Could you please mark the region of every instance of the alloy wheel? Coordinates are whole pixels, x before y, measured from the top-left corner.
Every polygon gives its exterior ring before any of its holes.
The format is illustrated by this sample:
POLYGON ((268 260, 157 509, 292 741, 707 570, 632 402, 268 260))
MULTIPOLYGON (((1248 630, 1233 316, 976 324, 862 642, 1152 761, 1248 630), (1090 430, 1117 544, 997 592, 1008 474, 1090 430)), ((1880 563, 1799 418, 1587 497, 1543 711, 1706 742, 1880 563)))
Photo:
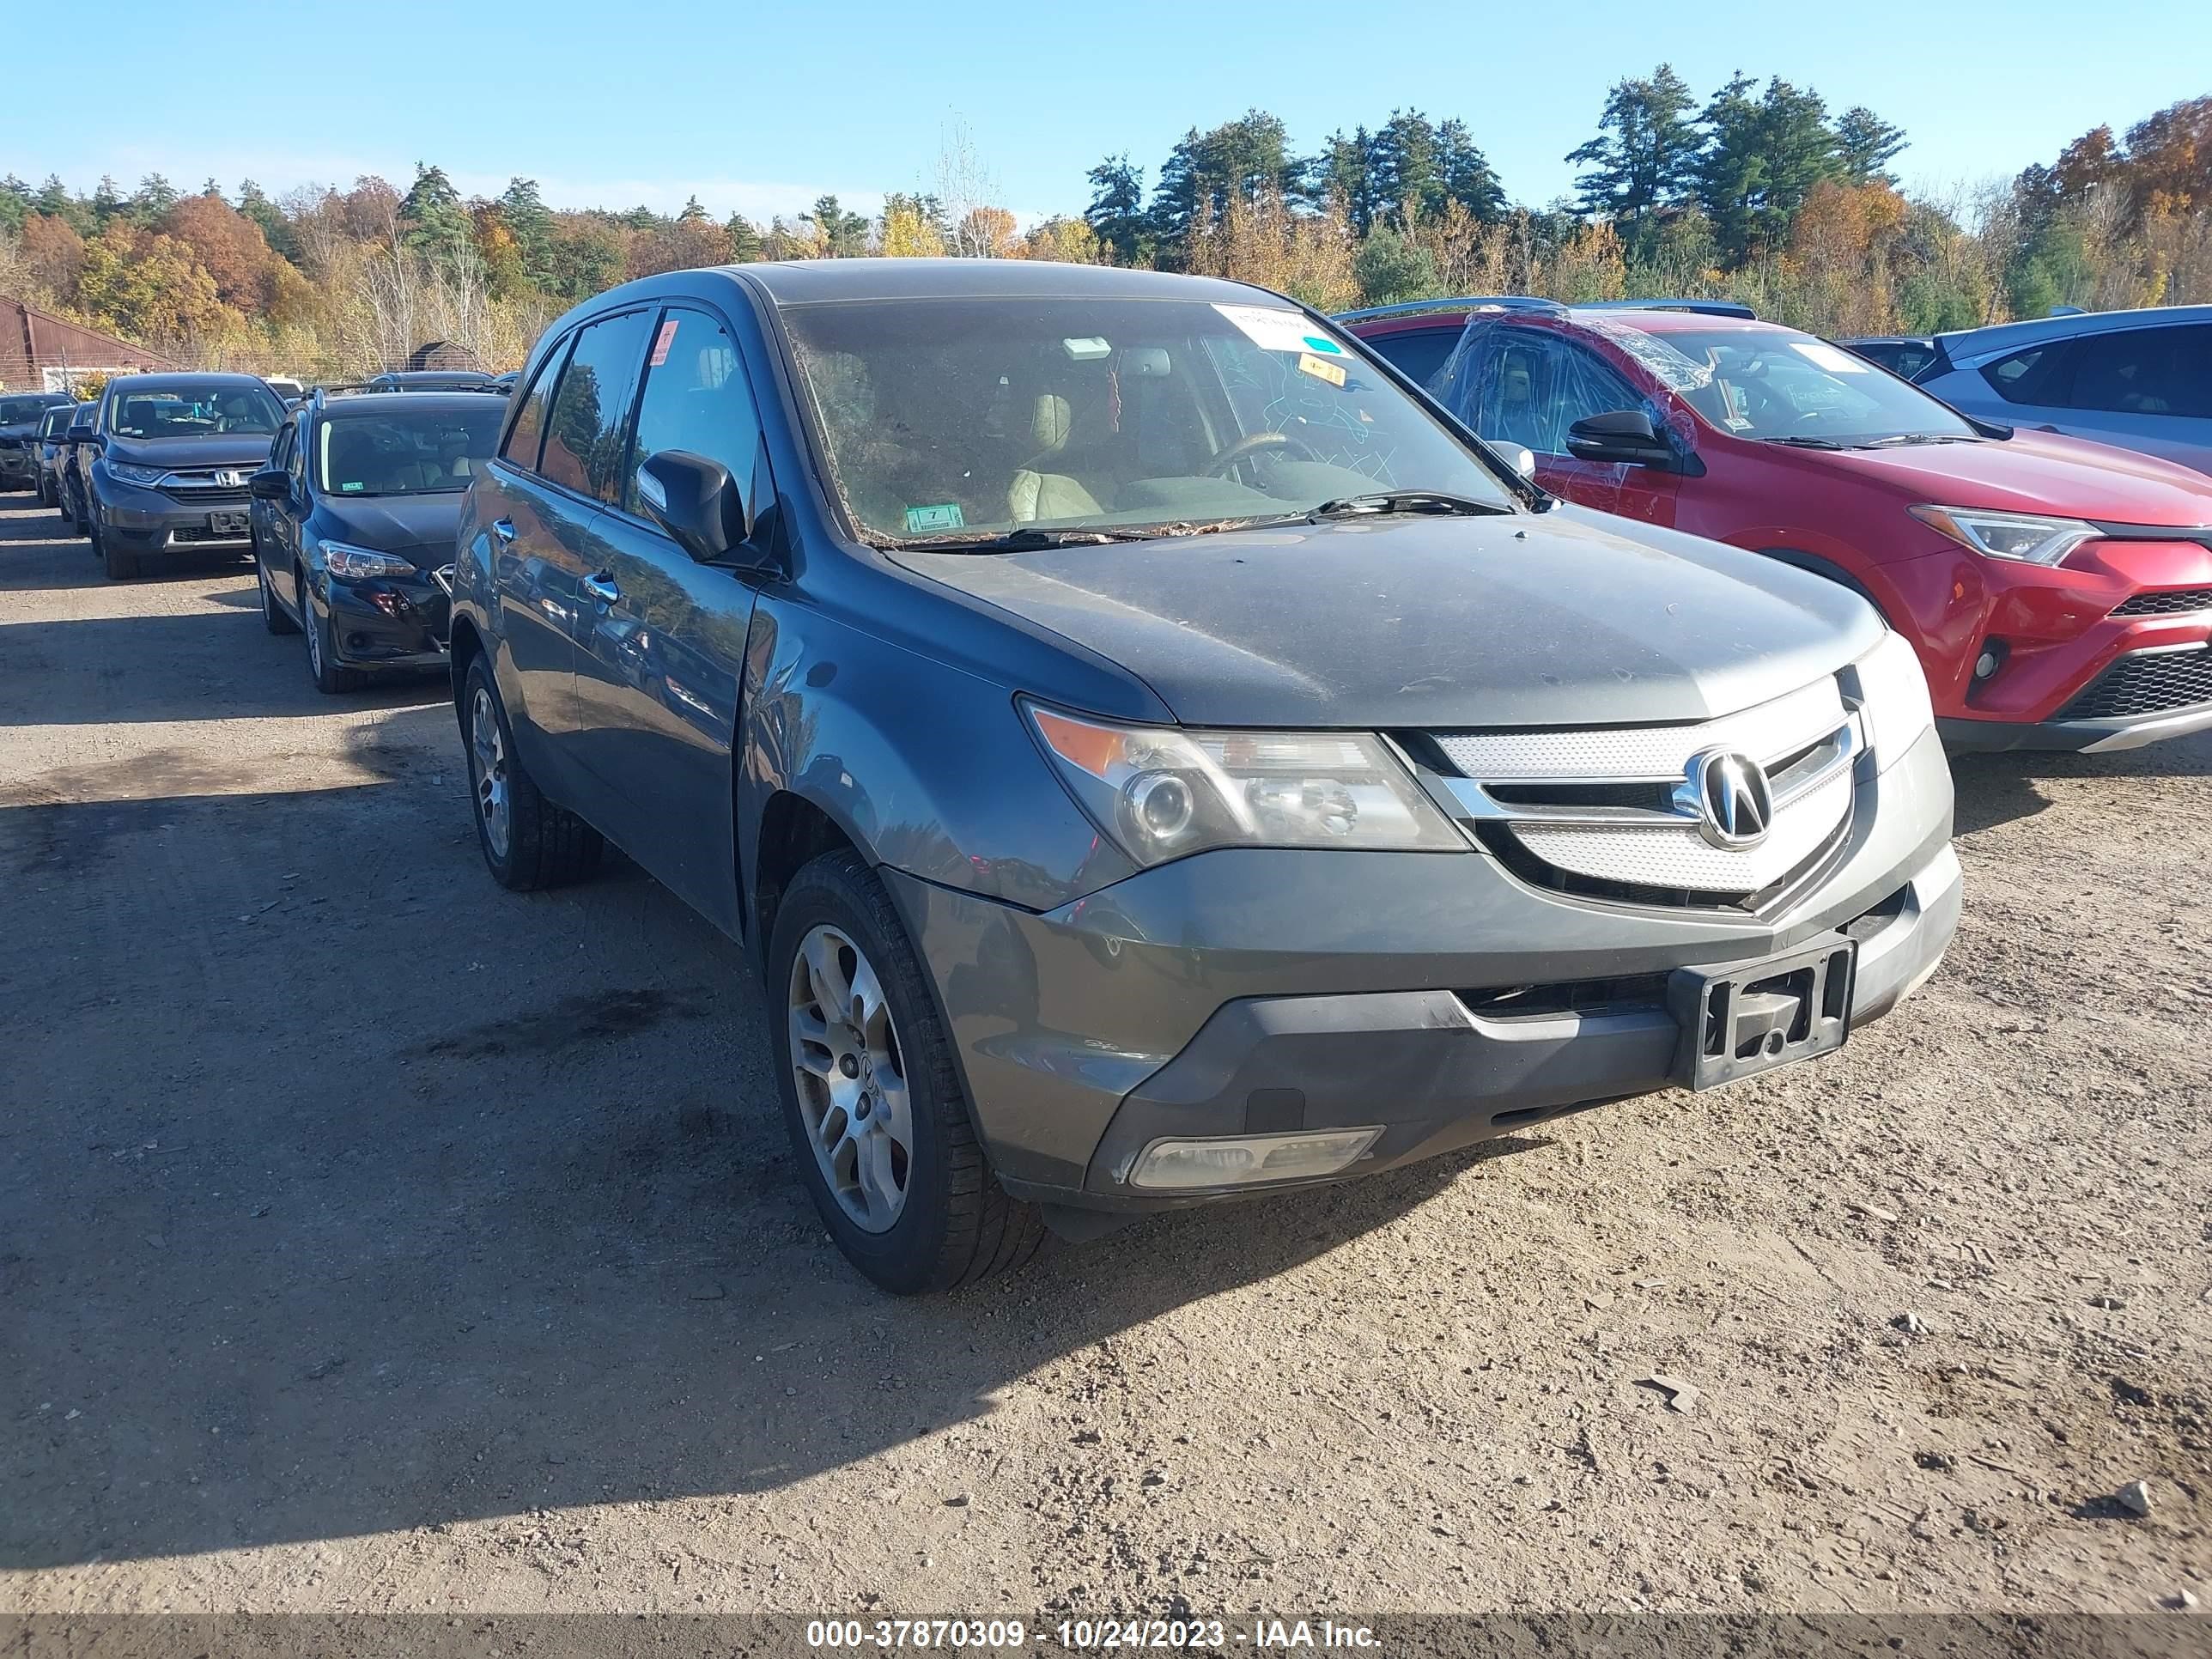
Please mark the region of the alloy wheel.
POLYGON ((312 606, 302 580, 299 588, 299 605, 310 672, 319 685, 324 676, 319 635, 312 606))
POLYGON ((486 840, 495 860, 506 858, 509 844, 509 804, 507 757, 497 712, 489 692, 479 685, 475 693, 471 709, 471 748, 477 805, 486 840))
POLYGON ((900 1043, 878 975, 848 934, 824 924, 808 932, 792 963, 787 1000, 791 1059, 802 1121, 824 1182, 846 1215, 863 1231, 879 1234, 895 1225, 904 1208, 913 1168, 914 1115, 900 1043))

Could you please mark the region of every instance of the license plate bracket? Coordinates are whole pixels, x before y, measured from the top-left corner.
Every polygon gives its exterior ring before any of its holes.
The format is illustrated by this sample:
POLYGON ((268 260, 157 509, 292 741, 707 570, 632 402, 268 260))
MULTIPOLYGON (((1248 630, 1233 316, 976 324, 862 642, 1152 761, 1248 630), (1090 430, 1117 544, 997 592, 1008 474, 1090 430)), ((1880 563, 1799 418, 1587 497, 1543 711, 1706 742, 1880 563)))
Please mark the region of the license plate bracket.
POLYGON ((248 533, 250 522, 249 515, 243 512, 210 512, 208 515, 208 527, 211 534, 237 536, 243 536, 248 533))
POLYGON ((1697 1091, 1835 1051, 1847 1040, 1855 984, 1857 941, 1832 932, 1789 954, 1675 971, 1668 978, 1668 1003, 1682 1033, 1676 1064, 1676 1081, 1697 1091))

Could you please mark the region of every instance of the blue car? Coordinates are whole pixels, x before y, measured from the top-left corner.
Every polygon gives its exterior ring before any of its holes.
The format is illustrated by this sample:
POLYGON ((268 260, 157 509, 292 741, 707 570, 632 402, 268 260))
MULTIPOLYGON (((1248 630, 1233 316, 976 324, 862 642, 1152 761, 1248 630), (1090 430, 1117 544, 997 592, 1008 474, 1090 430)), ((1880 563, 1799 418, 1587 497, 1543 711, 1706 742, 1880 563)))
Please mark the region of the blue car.
POLYGON ((1932 359, 1911 375, 1915 383, 1958 410, 1990 420, 2114 444, 2212 473, 2212 304, 2054 316, 1936 336, 1932 359))

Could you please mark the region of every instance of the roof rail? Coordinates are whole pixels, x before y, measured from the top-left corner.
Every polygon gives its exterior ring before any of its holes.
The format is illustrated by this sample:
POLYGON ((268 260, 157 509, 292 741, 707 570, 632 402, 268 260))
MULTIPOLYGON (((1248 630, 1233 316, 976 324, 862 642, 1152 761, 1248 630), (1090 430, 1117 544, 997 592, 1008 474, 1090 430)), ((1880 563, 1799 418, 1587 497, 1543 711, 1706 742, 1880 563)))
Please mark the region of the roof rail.
POLYGON ((1734 318, 1742 319, 1756 319, 1757 314, 1752 307, 1741 301, 1718 299, 1670 298, 1649 298, 1580 302, 1575 308, 1587 310, 1668 310, 1734 318))
POLYGON ((1480 295, 1436 298, 1353 310, 1334 314, 1334 320, 1344 323, 1360 322, 1399 316, 1409 316, 1431 312, 1488 310, 1522 310, 1564 315, 1568 307, 1557 301, 1528 295, 1480 295))

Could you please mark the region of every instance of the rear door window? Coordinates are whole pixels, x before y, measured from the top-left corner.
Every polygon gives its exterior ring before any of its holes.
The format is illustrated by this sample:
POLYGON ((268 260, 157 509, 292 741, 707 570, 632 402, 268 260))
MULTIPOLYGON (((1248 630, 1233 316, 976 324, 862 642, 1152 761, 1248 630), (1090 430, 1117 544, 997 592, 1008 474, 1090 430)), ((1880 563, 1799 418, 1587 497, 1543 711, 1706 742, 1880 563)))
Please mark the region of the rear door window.
POLYGON ((2075 409, 2142 416, 2202 416, 2212 412, 2212 398, 2203 382, 2204 355, 2201 343, 2189 337, 2212 337, 2212 327, 2168 327, 2125 330, 2085 337, 2080 342, 2067 405, 2075 409))
POLYGON ((538 471, 548 481, 586 496, 614 505, 621 497, 629 417, 654 313, 641 309, 599 319, 581 329, 548 411, 545 436, 538 471))
POLYGON ((1365 342, 1369 347, 1416 383, 1426 388, 1457 343, 1462 330, 1455 326, 1425 330, 1410 330, 1369 337, 1365 342))

